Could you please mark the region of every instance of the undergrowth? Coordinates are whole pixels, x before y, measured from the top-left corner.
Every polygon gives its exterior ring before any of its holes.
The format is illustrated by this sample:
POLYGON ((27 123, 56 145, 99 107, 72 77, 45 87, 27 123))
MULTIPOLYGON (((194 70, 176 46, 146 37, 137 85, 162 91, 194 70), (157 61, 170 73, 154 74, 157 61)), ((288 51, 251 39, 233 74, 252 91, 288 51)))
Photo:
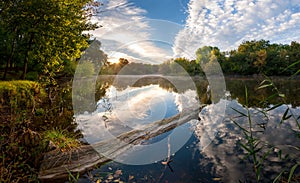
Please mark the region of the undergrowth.
POLYGON ((0 146, 0 182, 37 182, 38 169, 44 152, 50 151, 49 145, 50 141, 55 144, 54 148, 56 148, 63 151, 79 145, 77 138, 79 133, 73 133, 76 126, 73 119, 73 113, 71 103, 71 91, 69 86, 43 86, 36 82, 30 81, 1 81, 0 84, 0 146))

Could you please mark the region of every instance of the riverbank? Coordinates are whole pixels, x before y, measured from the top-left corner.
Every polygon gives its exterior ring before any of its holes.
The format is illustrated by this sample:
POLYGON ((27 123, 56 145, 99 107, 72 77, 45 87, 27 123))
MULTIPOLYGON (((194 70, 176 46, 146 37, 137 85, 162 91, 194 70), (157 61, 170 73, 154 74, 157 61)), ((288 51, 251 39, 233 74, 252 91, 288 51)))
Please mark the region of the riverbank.
POLYGON ((72 107, 67 105, 65 102, 71 99, 70 87, 66 86, 62 87, 51 87, 46 88, 37 82, 21 80, 23 81, 1 81, 0 84, 0 126, 0 131, 1 135, 0 148, 1 153, 0 162, 0 182, 38 182, 37 174, 39 169, 40 163, 44 153, 51 150, 56 149, 60 151, 65 151, 79 145, 79 141, 75 140, 80 136, 73 130, 77 127, 73 122, 73 116, 72 107))

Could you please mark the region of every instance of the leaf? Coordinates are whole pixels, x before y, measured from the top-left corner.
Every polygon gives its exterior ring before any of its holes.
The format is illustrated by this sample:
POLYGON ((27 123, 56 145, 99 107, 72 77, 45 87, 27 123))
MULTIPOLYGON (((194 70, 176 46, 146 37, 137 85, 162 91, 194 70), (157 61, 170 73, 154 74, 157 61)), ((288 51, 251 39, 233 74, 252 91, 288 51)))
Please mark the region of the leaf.
POLYGON ((214 180, 212 181, 221 181, 221 178, 216 177, 212 179, 214 180))
POLYGON ((291 168, 288 179, 288 183, 290 182, 293 176, 294 172, 298 166, 300 164, 296 164, 291 168))
POLYGON ((292 117, 292 115, 290 115, 286 117, 285 120, 286 120, 292 117))
POLYGON ((258 148, 257 147, 261 142, 262 141, 258 141, 254 143, 254 148, 258 148))
POLYGON ((281 103, 279 103, 270 108, 266 110, 267 112, 277 108, 281 106, 282 105, 284 104, 281 103))
POLYGON ((117 179, 112 182, 116 182, 120 183, 120 178, 117 179))
POLYGON ((130 175, 129 176, 128 181, 132 180, 133 178, 134 180, 134 176, 130 175))
POLYGON ((253 152, 253 151, 244 144, 242 143, 238 143, 250 154, 254 153, 253 152))
POLYGON ((269 80, 265 80, 267 79, 263 80, 259 85, 260 86, 267 82, 269 82, 269 80))
POLYGON ((244 128, 237 123, 236 121, 232 120, 232 122, 242 130, 245 132, 249 133, 249 131, 244 128))
POLYGON ((256 173, 257 178, 257 182, 259 182, 261 175, 261 166, 259 166, 256 173))
POLYGON ((288 113, 290 110, 290 108, 287 108, 284 113, 282 117, 283 120, 284 118, 284 120, 289 118, 286 117, 288 113))
POLYGON ((109 174, 107 178, 109 180, 113 180, 114 177, 110 174, 109 174))
POLYGON ((115 173, 117 175, 122 175, 122 170, 116 170, 115 173))
POLYGON ((300 63, 300 59, 299 61, 293 63, 283 70, 282 72, 284 72, 290 68, 291 68, 299 63, 300 63))
POLYGON ((282 152, 281 148, 278 152, 278 156, 281 160, 282 158, 282 152))
POLYGON ((300 68, 297 72, 292 75, 293 76, 295 76, 299 74, 300 72, 300 68))
POLYGON ((259 147, 261 148, 258 148, 252 152, 254 153, 252 154, 260 152, 263 148, 264 147, 259 147))
POLYGON ((289 112, 289 108, 287 108, 284 114, 281 119, 280 124, 284 123, 282 122, 292 117, 292 115, 287 116, 288 112, 289 112))
POLYGON ((280 125, 285 118, 289 111, 289 108, 287 108, 286 111, 285 111, 280 123, 280 125))
POLYGON ((231 109, 240 114, 243 116, 248 117, 246 114, 236 109, 231 107, 231 109))
POLYGON ((269 87, 273 86, 273 84, 271 83, 269 84, 267 84, 259 86, 257 89, 258 90, 269 87))
POLYGON ((276 93, 272 95, 267 97, 266 99, 260 102, 261 103, 263 103, 272 99, 278 96, 276 93))
POLYGON ((245 93, 246 105, 248 109, 248 90, 246 86, 245 87, 245 93))
POLYGON ((280 178, 285 171, 285 169, 283 170, 278 174, 280 175, 277 175, 273 181, 273 183, 274 183, 278 182, 280 178))
POLYGON ((166 165, 169 163, 167 161, 163 161, 162 163, 161 161, 161 164, 166 165))
POLYGON ((289 154, 287 154, 284 156, 284 160, 287 160, 289 158, 289 154))

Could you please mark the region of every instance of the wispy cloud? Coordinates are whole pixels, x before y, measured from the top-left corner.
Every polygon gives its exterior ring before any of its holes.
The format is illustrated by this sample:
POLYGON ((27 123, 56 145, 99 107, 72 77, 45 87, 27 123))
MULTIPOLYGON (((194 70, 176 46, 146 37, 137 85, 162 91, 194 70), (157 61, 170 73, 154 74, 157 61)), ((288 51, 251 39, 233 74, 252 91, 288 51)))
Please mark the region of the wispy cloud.
POLYGON ((94 36, 102 42, 102 48, 108 55, 113 57, 114 52, 122 52, 123 56, 130 55, 129 60, 133 61, 153 63, 160 63, 164 61, 172 56, 171 47, 169 50, 161 48, 155 44, 155 41, 150 41, 152 34, 148 31, 152 29, 145 16, 147 12, 141 8, 137 7, 130 3, 126 0, 117 0, 111 1, 107 0, 102 2, 103 5, 99 7, 98 11, 98 15, 93 18, 93 21, 97 23, 103 27, 91 32, 94 36))
POLYGON ((185 28, 177 35, 174 47, 175 56, 185 56, 191 58, 194 54, 197 48, 206 45, 217 46, 222 50, 228 50, 236 48, 242 41, 257 39, 255 40, 266 39, 272 42, 287 43, 291 41, 300 39, 300 9, 299 0, 278 0, 274 1, 270 0, 204 0, 200 1, 196 0, 190 0, 188 10, 189 15, 186 22, 185 28), (185 53, 181 51, 185 49, 185 53))

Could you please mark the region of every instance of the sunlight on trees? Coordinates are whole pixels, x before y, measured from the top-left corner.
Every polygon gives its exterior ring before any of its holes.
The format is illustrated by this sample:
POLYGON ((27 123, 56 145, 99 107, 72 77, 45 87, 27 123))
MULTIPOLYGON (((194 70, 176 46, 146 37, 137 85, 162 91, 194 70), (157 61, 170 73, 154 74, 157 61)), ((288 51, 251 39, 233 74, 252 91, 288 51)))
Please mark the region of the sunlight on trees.
POLYGON ((82 50, 88 46, 88 40, 89 36, 82 34, 82 32, 96 28, 96 25, 89 23, 89 17, 86 11, 83 9, 90 0, 74 0, 76 1, 62 0, 57 1, 51 0, 34 0, 22 1, 19 0, 15 1, 5 1, 0 4, 1 13, 0 16, 0 35, 1 65, 5 65, 5 72, 2 79, 6 79, 8 70, 14 70, 17 74, 22 71, 20 78, 24 80, 28 71, 35 71, 42 75, 52 78, 58 72, 62 70, 65 62, 71 62, 80 57, 82 50))

